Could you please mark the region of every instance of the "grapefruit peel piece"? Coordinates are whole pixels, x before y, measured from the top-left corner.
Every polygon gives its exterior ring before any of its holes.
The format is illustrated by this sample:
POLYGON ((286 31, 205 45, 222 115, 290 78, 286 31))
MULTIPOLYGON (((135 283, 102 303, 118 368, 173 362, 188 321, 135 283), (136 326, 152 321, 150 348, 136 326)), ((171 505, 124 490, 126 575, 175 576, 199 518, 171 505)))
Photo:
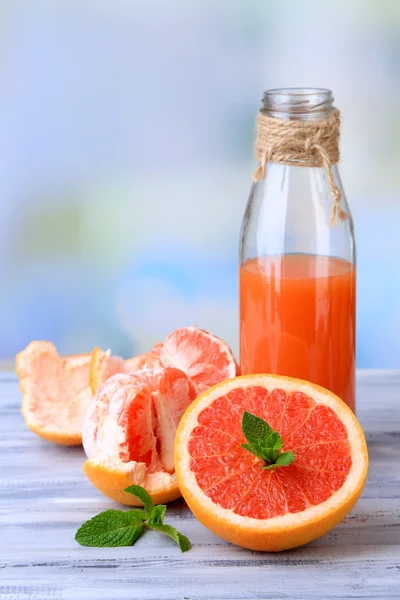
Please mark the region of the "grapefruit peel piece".
POLYGON ((47 441, 67 446, 78 445, 82 443, 81 431, 85 413, 91 399, 92 394, 89 384, 89 367, 91 359, 91 354, 74 355, 65 357, 61 357, 52 343, 47 341, 33 341, 22 351, 16 357, 16 372, 19 378, 20 388, 23 395, 21 409, 25 422, 29 429, 47 441))

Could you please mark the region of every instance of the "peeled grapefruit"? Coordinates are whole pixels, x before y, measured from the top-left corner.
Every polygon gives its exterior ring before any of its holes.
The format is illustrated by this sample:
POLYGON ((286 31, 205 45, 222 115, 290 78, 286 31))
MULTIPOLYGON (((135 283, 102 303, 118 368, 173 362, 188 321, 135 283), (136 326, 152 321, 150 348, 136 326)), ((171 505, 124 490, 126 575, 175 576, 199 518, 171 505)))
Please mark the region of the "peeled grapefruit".
POLYGON ((368 458, 365 440, 362 430, 352 411, 334 394, 316 385, 292 378, 268 375, 248 375, 223 382, 200 395, 187 409, 178 427, 175 440, 175 468, 181 492, 195 516, 214 533, 235 544, 254 550, 279 551, 302 545, 326 533, 344 518, 360 496, 367 476, 368 458), (265 468, 268 464, 241 446, 247 441, 242 430, 242 419, 245 411, 266 421, 282 437, 282 451, 294 451, 294 462, 286 466, 265 468))
POLYGON ((155 503, 164 503, 174 500, 181 495, 178 487, 175 473, 173 453, 175 431, 183 413, 196 396, 197 390, 189 378, 180 370, 168 367, 159 369, 148 369, 129 374, 116 374, 106 381, 98 390, 94 396, 87 412, 83 430, 83 445, 88 458, 84 466, 84 471, 91 482, 105 495, 123 504, 140 505, 139 501, 133 496, 124 492, 125 487, 134 484, 140 485, 148 491, 155 503))
POLYGON ((52 343, 45 341, 33 341, 22 351, 16 357, 16 371, 20 381, 20 386, 23 396, 21 410, 28 428, 44 439, 63 445, 78 445, 82 443, 81 432, 85 413, 90 401, 92 394, 89 384, 89 367, 91 359, 91 354, 76 355, 61 357, 52 343))

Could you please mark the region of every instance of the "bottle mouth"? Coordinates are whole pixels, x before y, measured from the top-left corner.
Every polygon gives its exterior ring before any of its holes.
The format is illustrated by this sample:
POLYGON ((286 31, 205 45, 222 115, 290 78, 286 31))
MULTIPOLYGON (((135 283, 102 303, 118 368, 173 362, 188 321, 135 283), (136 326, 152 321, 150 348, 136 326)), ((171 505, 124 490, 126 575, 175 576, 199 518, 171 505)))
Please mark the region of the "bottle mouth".
POLYGON ((299 119, 303 119, 307 120, 312 119, 325 118, 331 114, 334 108, 333 103, 334 99, 331 90, 322 88, 278 88, 265 91, 263 95, 263 105, 261 110, 266 113, 277 118, 299 119))

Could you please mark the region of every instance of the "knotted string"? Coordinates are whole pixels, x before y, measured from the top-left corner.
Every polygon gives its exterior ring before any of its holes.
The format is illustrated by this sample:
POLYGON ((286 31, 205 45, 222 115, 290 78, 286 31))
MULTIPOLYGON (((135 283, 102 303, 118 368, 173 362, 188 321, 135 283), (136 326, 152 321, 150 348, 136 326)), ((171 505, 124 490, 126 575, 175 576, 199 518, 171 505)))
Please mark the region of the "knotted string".
POLYGON ((253 175, 253 179, 257 182, 266 178, 268 162, 310 167, 324 167, 327 171, 329 187, 332 193, 333 201, 331 216, 331 224, 336 225, 347 218, 347 215, 340 205, 342 193, 335 183, 332 170, 332 164, 336 164, 340 157, 339 148, 340 112, 336 109, 328 119, 313 121, 283 120, 271 117, 262 112, 257 113, 257 137, 255 146, 256 154, 259 164, 253 175))

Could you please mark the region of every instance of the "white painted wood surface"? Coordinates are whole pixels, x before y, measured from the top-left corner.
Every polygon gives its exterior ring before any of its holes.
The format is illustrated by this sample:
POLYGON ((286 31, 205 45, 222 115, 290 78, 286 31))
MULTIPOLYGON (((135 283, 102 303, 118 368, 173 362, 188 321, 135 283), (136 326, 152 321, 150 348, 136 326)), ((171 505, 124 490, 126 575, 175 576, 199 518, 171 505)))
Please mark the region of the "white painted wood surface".
POLYGON ((252 552, 230 545, 212 534, 196 521, 182 500, 171 504, 166 519, 192 540, 194 549, 183 555, 169 538, 149 532, 132 548, 83 548, 74 541, 74 535, 80 524, 100 511, 118 506, 103 497, 86 479, 81 469, 84 459, 83 448, 62 448, 44 442, 26 429, 19 412, 20 394, 14 374, 0 374, 0 599, 5 600, 84 600, 88 599, 107 600, 214 600, 246 599, 279 600, 400 599, 400 372, 360 372, 358 378, 358 415, 366 432, 370 458, 369 478, 362 498, 349 516, 329 534, 302 548, 278 554, 267 554, 252 552))

